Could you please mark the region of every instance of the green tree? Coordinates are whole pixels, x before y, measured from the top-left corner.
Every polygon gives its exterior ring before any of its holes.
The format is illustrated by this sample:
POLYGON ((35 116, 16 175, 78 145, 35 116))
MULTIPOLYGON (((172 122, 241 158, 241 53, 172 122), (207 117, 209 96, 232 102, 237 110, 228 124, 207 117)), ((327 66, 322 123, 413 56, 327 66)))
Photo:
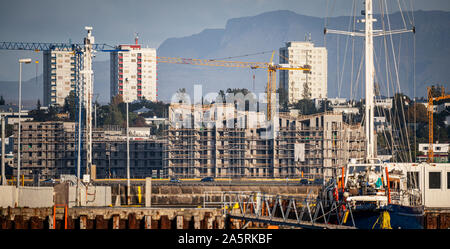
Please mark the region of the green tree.
POLYGON ((312 114, 317 113, 317 109, 316 109, 314 101, 309 99, 301 99, 296 103, 292 105, 293 107, 294 108, 300 110, 300 113, 304 115, 308 115, 312 114))
POLYGON ((68 113, 69 115, 69 121, 75 121, 75 118, 77 113, 77 109, 79 104, 77 98, 75 94, 75 91, 71 91, 67 97, 65 98, 63 108, 63 112, 68 113))
MULTIPOLYGON (((6 126, 5 124, 5 137, 9 137, 9 136, 13 135, 14 130, 14 126, 11 124, 6 124, 6 123, 5 121, 6 126)), ((2 127, 1 128, 1 123, 0 126, 0 131, 2 127)))
POLYGON ((434 97, 438 97, 443 95, 444 94, 443 89, 443 87, 439 85, 436 86, 432 85, 430 90, 431 92, 431 96, 434 97))
POLYGON ((133 119, 132 126, 135 127, 144 127, 149 126, 146 123, 145 119, 141 116, 137 116, 133 119))
POLYGON ((178 89, 176 93, 177 97, 179 103, 186 103, 187 101, 187 96, 188 98, 186 91, 186 89, 185 88, 182 88, 178 89))
POLYGON ((410 123, 415 123, 413 122, 422 123, 428 123, 427 115, 427 111, 426 107, 422 104, 418 103, 414 103, 413 105, 408 108, 406 112, 407 122, 410 123))

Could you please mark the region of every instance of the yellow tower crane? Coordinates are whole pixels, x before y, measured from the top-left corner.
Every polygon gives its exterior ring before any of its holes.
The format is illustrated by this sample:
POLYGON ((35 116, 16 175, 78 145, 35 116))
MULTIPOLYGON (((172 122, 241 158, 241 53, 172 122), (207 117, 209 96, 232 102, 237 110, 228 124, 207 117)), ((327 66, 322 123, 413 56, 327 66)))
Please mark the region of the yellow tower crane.
POLYGON ((429 128, 429 139, 428 158, 427 162, 433 162, 434 155, 433 148, 433 101, 437 101, 446 99, 450 99, 450 95, 445 95, 445 90, 443 86, 441 89, 441 96, 435 97, 433 97, 432 93, 432 89, 431 87, 427 87, 427 93, 428 99, 427 112, 429 128))
POLYGON ((291 67, 283 65, 275 64, 273 62, 273 58, 275 51, 273 51, 271 57, 270 63, 258 62, 251 62, 231 61, 208 59, 195 59, 175 57, 157 57, 157 62, 160 63, 185 64, 194 65, 210 66, 229 67, 235 67, 257 69, 267 69, 268 75, 266 94, 267 96, 267 120, 272 120, 272 106, 274 102, 273 97, 276 91, 276 70, 301 70, 305 72, 309 72, 312 68, 308 65, 304 65, 303 67, 291 67))

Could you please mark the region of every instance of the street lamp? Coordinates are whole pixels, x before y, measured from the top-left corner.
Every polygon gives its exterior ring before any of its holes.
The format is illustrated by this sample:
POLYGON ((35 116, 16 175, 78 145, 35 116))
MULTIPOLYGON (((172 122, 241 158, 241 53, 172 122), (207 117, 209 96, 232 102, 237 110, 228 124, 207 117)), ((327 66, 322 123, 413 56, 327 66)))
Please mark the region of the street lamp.
POLYGON ((22 63, 26 63, 27 64, 31 63, 32 60, 29 58, 25 58, 27 59, 19 59, 19 93, 18 91, 19 97, 19 108, 18 135, 18 157, 17 176, 17 192, 16 204, 18 204, 18 189, 20 186, 20 180, 19 182, 20 176, 21 156, 21 140, 20 142, 21 136, 21 105, 22 107, 21 98, 21 91, 22 71, 22 63))
POLYGON ((126 105, 126 119, 127 127, 126 125, 127 141, 127 204, 130 205, 131 203, 131 195, 130 197, 131 192, 130 187, 131 189, 130 178, 130 167, 129 144, 129 113, 128 100, 127 98, 126 105))

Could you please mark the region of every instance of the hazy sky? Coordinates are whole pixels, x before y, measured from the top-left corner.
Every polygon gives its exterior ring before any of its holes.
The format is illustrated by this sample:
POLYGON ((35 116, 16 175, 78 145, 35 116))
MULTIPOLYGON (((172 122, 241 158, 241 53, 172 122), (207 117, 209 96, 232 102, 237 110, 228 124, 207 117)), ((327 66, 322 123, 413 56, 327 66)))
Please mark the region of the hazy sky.
MULTIPOLYGON (((232 18, 257 15, 264 12, 276 10, 290 10, 300 14, 322 17, 329 16, 349 15, 353 0, 141 0, 78 0, 74 1, 62 0, 3 0, 0 9, 0 41, 49 42, 68 42, 81 43, 85 34, 84 26, 92 26, 96 42, 114 45, 134 42, 134 33, 139 32, 140 43, 146 46, 157 48, 165 39, 172 37, 181 37, 201 32, 204 28, 224 28, 228 19, 232 18)), ((0 80, 16 80, 18 72, 17 59, 23 57, 30 57, 38 60, 42 57, 42 53, 28 52, 16 52, 0 50, 0 80)), ((398 0, 405 6, 410 10, 411 3, 414 10, 441 10, 450 11, 450 0, 398 0)), ((34 76, 37 69, 33 68, 24 70, 24 79, 28 79, 34 76)), ((97 56, 97 60, 105 60, 109 57, 105 54, 97 56)), ((357 3, 362 7, 362 0, 357 3)), ((42 66, 37 73, 42 73, 42 66)), ((390 2, 398 2, 393 0, 386 0, 390 2)))

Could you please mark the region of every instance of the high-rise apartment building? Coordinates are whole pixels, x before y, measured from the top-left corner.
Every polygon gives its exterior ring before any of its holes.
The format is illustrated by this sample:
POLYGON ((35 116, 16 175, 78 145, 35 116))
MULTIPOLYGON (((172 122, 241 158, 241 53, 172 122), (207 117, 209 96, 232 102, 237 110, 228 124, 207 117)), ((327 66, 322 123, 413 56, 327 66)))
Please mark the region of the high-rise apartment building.
POLYGON ((120 45, 118 50, 129 50, 127 51, 117 51, 111 52, 110 57, 111 68, 110 77, 110 94, 111 98, 117 95, 122 95, 124 102, 130 102, 137 100, 144 99, 152 101, 156 101, 157 95, 156 83, 157 79, 156 66, 156 50, 153 48, 142 48, 141 45, 136 44, 134 45, 120 45))
POLYGON ((279 70, 280 74, 280 86, 286 90, 288 96, 287 101, 290 103, 295 103, 302 99, 309 98, 309 99, 326 98, 327 96, 327 51, 325 47, 314 47, 314 43, 307 41, 303 42, 291 41, 292 42, 287 42, 285 47, 280 48, 279 52, 280 56, 280 64, 289 64, 290 67, 309 65, 311 66, 311 71, 309 72, 297 70, 279 70))
POLYGON ((44 98, 44 106, 58 105, 63 106, 65 98, 69 95, 72 90, 76 90, 75 57, 74 53, 69 51, 59 51, 56 49, 54 50, 44 51, 43 62, 44 60, 44 74, 43 78, 44 84, 43 88, 44 90, 43 94, 44 98))

